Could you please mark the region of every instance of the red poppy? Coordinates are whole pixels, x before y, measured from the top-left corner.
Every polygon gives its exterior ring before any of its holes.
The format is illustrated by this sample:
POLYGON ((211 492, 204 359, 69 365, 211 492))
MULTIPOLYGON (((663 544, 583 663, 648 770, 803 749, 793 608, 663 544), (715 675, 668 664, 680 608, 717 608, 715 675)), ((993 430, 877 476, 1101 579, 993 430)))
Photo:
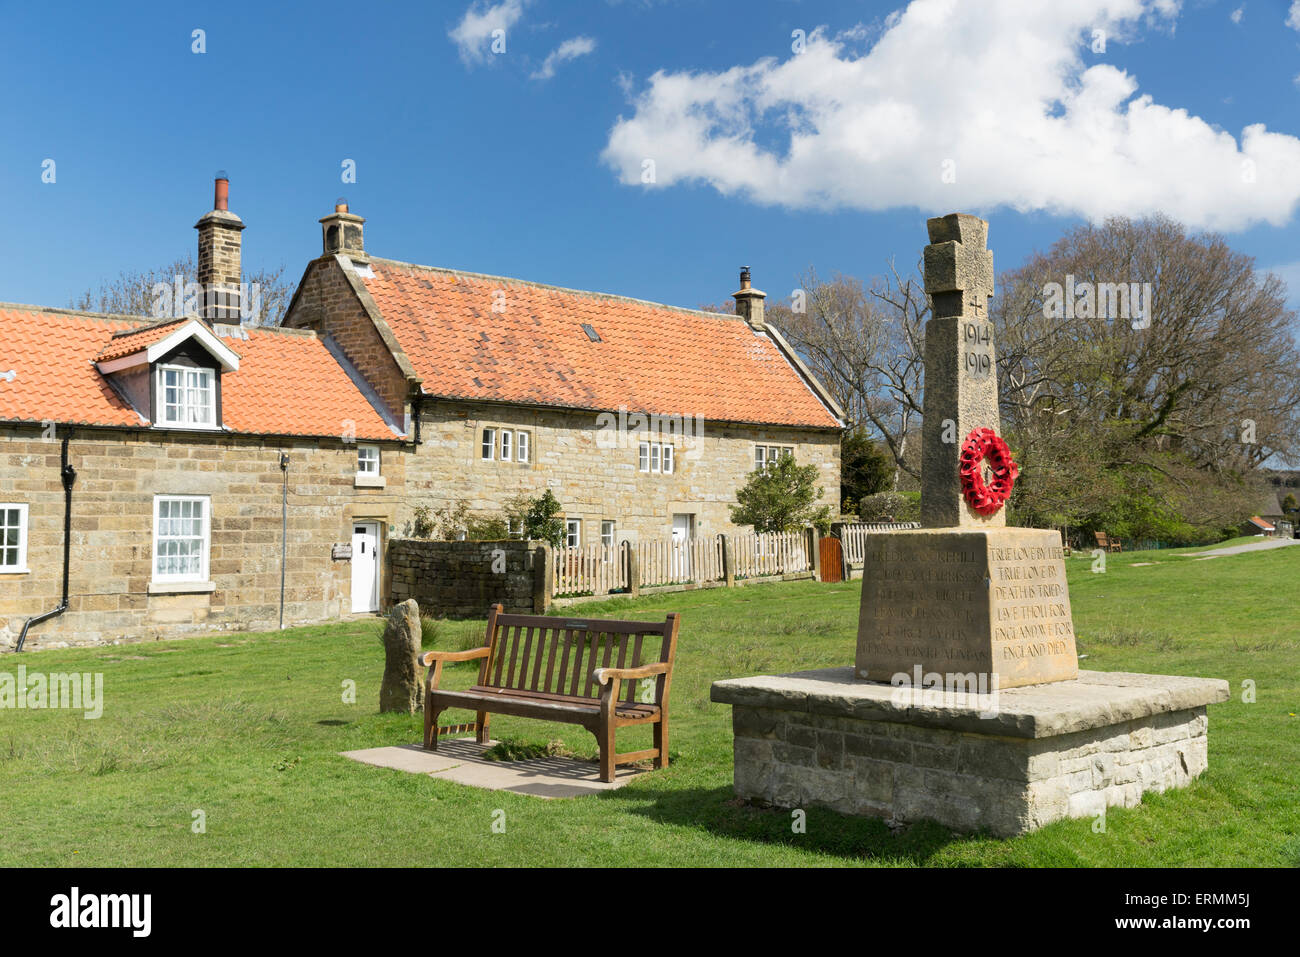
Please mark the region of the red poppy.
POLYGON ((962 490, 966 500, 977 513, 987 516, 995 514, 1004 505, 1012 490, 1019 471, 1018 465, 1013 461, 1008 446, 991 428, 979 428, 972 431, 963 443, 960 456, 960 470, 962 490), (991 471, 990 481, 984 482, 982 464, 987 461, 991 471))

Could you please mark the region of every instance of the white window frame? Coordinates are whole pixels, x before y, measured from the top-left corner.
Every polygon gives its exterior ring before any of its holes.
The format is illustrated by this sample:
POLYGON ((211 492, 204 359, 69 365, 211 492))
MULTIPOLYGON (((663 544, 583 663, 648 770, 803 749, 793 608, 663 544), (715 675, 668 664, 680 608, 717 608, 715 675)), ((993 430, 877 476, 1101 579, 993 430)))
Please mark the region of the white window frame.
POLYGON ((601 520, 601 544, 607 547, 613 547, 616 543, 615 539, 616 533, 616 522, 613 520, 601 520))
POLYGON ((524 430, 520 430, 516 432, 515 451, 515 458, 518 463, 526 464, 530 461, 531 447, 531 432, 524 430))
POLYGON ((638 454, 638 470, 643 473, 656 474, 672 474, 674 470, 674 447, 669 443, 663 443, 643 441, 639 443, 638 454))
POLYGON ((508 429, 502 429, 500 435, 500 460, 504 462, 512 461, 513 439, 514 433, 508 429))
POLYGON ((0 574, 22 574, 30 571, 27 565, 27 555, 29 520, 29 506, 24 503, 0 503, 0 511, 18 510, 18 522, 17 563, 12 565, 4 564, 4 555, 9 546, 4 544, 4 540, 0 538, 0 574))
POLYGON ((357 477, 377 477, 381 475, 381 454, 379 446, 373 445, 357 445, 357 477))
POLYGON ((171 427, 199 429, 218 429, 216 408, 217 402, 217 373, 213 368, 164 364, 157 364, 156 369, 156 425, 171 427), (192 375, 206 377, 207 383, 208 402, 205 409, 206 420, 198 421, 185 418, 190 407, 186 401, 189 392, 196 387, 189 384, 188 377, 192 375), (177 409, 183 418, 172 418, 169 414, 166 382, 168 373, 178 373, 181 378, 181 403, 177 409))
POLYGON ((486 427, 482 428, 480 458, 485 461, 494 461, 496 454, 497 432, 499 430, 494 427, 486 427))
POLYGON ((566 547, 581 547, 581 542, 582 520, 579 518, 565 518, 566 547))
POLYGON ((154 498, 153 552, 152 559, 152 580, 159 583, 176 582, 209 582, 209 569, 211 546, 211 497, 202 495, 186 495, 156 494, 154 498), (195 502, 202 503, 202 511, 200 565, 197 573, 167 574, 159 572, 160 545, 160 516, 163 502, 195 502))
POLYGON ((783 446, 760 444, 755 444, 755 471, 760 471, 768 465, 775 464, 782 456, 787 455, 793 457, 795 449, 791 446, 783 446))

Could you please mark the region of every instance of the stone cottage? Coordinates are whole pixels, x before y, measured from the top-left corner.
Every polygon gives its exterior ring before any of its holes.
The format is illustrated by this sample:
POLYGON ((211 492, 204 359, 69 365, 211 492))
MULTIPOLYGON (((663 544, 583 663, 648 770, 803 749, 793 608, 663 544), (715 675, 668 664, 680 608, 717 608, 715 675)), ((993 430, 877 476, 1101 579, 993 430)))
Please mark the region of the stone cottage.
POLYGON ((838 508, 841 411, 778 332, 763 321, 764 293, 752 287, 748 270, 742 272, 735 317, 616 296, 403 262, 371 255, 364 247, 364 221, 341 204, 322 223, 323 255, 309 264, 282 325, 310 330, 339 344, 346 357, 374 383, 392 418, 409 423, 412 439, 405 489, 408 500, 442 506, 463 500, 475 512, 498 515, 508 497, 551 489, 563 506, 570 545, 660 536, 691 537, 732 530, 728 507, 750 471, 781 453, 820 467, 826 503, 838 508))
POLYGON ((219 629, 269 628, 382 609, 386 597, 384 548, 409 522, 415 507, 465 503, 479 515, 500 515, 508 498, 550 488, 561 502, 571 544, 662 536, 688 537, 730 530, 727 507, 750 471, 781 454, 820 466, 827 504, 838 503, 841 412, 763 315, 763 297, 743 271, 735 317, 373 257, 365 249, 362 220, 342 204, 321 221, 323 254, 308 265, 280 329, 239 325, 242 221, 228 207, 228 183, 218 179, 214 208, 198 222, 200 303, 195 313, 165 318, 109 316, 33 306, 0 304, 0 647, 12 647, 30 619, 27 648, 219 629))

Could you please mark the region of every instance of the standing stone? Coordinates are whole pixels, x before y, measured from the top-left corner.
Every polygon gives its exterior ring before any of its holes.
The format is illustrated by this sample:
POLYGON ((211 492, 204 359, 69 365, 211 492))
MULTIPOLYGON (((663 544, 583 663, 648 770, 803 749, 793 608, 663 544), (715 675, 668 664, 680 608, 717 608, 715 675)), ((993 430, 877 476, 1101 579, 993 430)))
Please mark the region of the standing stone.
POLYGON ((961 445, 976 428, 1000 432, 994 337, 987 301, 993 293, 993 254, 986 248, 987 223, 971 215, 954 214, 927 221, 930 243, 924 251, 925 287, 932 299, 934 315, 926 324, 921 514, 923 529, 872 536, 865 549, 856 667, 858 679, 888 682, 903 674, 913 683, 930 674, 991 690, 1073 679, 1079 672, 1060 535, 1056 531, 1006 527, 1004 507, 986 516, 972 509, 962 492, 960 461, 961 445))
POLYGON ((420 651, 421 629, 418 605, 413 598, 394 605, 389 614, 382 638, 385 651, 385 667, 380 694, 380 712, 419 713, 423 705, 423 691, 416 659, 420 651))

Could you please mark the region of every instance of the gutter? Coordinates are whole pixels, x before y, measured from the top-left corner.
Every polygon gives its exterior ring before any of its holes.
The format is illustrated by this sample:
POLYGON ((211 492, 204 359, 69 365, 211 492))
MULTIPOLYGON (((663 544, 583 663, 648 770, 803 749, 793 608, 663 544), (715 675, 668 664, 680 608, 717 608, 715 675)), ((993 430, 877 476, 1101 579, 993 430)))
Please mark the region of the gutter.
POLYGON ((65 436, 62 442, 60 474, 65 496, 63 551, 62 601, 59 606, 47 612, 28 618, 24 624, 13 653, 21 652, 29 630, 33 626, 63 614, 67 610, 69 603, 70 536, 72 499, 72 492, 76 477, 76 471, 69 462, 69 437, 65 436))

